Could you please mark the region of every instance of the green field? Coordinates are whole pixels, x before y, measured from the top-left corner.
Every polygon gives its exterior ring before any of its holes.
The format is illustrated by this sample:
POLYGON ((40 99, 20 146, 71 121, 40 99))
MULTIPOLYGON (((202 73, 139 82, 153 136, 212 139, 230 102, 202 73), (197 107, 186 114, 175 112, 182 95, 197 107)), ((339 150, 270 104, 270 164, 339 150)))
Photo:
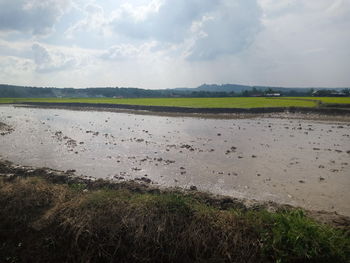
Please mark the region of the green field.
MULTIPOLYGON (((350 104, 350 97, 308 97, 303 99, 312 99, 321 101, 322 103, 339 104, 350 104)), ((299 99, 301 98, 296 98, 299 99)))
POLYGON ((128 99, 108 98, 0 98, 0 103, 38 102, 73 103, 94 103, 117 104, 139 105, 154 106, 170 106, 183 107, 206 108, 249 108, 272 107, 315 107, 319 105, 319 103, 327 104, 328 103, 332 104, 336 103, 345 104, 350 104, 350 97, 292 97, 270 98, 261 97, 255 98, 230 97, 228 98, 132 98, 128 99))

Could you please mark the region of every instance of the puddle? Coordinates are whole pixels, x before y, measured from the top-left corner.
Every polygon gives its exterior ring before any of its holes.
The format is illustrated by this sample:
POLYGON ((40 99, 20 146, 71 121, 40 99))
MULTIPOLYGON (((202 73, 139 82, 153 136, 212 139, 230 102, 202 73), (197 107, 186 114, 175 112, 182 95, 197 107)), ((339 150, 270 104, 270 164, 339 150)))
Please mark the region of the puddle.
POLYGON ((266 118, 242 119, 210 119, 187 117, 171 117, 108 112, 78 111, 51 109, 24 108, 9 106, 0 106, 0 121, 12 126, 15 131, 0 137, 0 156, 15 163, 64 170, 76 170, 76 174, 119 181, 123 180, 138 179, 162 186, 180 187, 189 188, 194 185, 199 190, 236 197, 275 201, 318 210, 334 211, 350 216, 350 192, 350 147, 350 123, 324 121, 266 118))

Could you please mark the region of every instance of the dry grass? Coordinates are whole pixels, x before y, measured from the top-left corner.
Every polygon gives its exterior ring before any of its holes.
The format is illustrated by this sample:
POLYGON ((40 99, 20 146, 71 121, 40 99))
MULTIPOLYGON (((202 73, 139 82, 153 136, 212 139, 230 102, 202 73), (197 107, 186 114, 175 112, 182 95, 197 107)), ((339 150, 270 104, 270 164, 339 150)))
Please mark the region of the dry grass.
MULTIPOLYGON (((107 187, 91 187, 78 183, 53 183, 41 177, 11 177, 10 179, 2 177, 0 184, 0 248, 1 262, 274 262, 282 258, 286 262, 300 262, 329 259, 329 255, 336 258, 339 262, 346 262, 350 253, 345 248, 350 244, 348 233, 338 230, 333 230, 339 247, 344 253, 332 248, 333 243, 329 243, 328 239, 322 243, 323 247, 309 258, 309 250, 302 254, 292 251, 293 245, 286 241, 289 247, 285 248, 282 244, 276 243, 284 232, 285 220, 305 224, 309 227, 309 222, 298 214, 298 218, 302 223, 294 220, 293 214, 278 213, 273 215, 262 211, 255 212, 238 209, 223 210, 211 205, 206 204, 199 199, 175 192, 166 193, 137 191, 121 186, 111 189, 107 187), (322 255, 325 250, 328 255, 322 255), (282 248, 283 254, 279 253, 282 248)), ((312 221, 312 232, 319 231, 323 228, 312 221)), ((317 247, 317 240, 311 239, 308 244, 317 247)))

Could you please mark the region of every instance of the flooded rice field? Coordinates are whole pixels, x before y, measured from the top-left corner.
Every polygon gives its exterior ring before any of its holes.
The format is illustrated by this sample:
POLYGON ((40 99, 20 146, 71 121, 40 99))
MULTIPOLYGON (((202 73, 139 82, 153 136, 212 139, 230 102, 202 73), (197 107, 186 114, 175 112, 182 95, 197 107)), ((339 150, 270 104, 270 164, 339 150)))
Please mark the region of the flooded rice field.
POLYGON ((197 189, 202 191, 242 198, 268 200, 300 206, 308 209, 333 211, 350 216, 350 122, 318 121, 282 118, 212 119, 189 117, 173 117, 129 114, 112 112, 76 111, 57 109, 41 109, 7 106, 0 106, 0 121, 11 126, 11 132, 3 132, 0 136, 0 158, 22 165, 45 167, 61 170, 72 170, 77 175, 121 181, 126 180, 136 180, 164 187, 176 187, 197 189))

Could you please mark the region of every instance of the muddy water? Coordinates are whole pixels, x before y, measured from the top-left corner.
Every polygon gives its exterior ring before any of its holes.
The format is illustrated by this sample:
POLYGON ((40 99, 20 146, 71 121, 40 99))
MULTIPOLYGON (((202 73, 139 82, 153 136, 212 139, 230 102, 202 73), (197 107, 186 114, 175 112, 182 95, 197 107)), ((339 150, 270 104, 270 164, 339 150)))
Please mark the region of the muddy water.
POLYGON ((34 166, 44 166, 61 170, 76 170, 76 174, 98 178, 106 178, 117 181, 135 179, 149 181, 156 185, 189 188, 194 185, 200 190, 237 197, 276 201, 318 210, 335 211, 350 216, 350 134, 350 122, 315 121, 296 119, 257 118, 251 119, 210 119, 187 117, 173 117, 138 115, 123 113, 21 108, 9 106, 0 106, 0 121, 11 125, 15 130, 11 133, 0 137, 0 156, 15 163, 34 166))

